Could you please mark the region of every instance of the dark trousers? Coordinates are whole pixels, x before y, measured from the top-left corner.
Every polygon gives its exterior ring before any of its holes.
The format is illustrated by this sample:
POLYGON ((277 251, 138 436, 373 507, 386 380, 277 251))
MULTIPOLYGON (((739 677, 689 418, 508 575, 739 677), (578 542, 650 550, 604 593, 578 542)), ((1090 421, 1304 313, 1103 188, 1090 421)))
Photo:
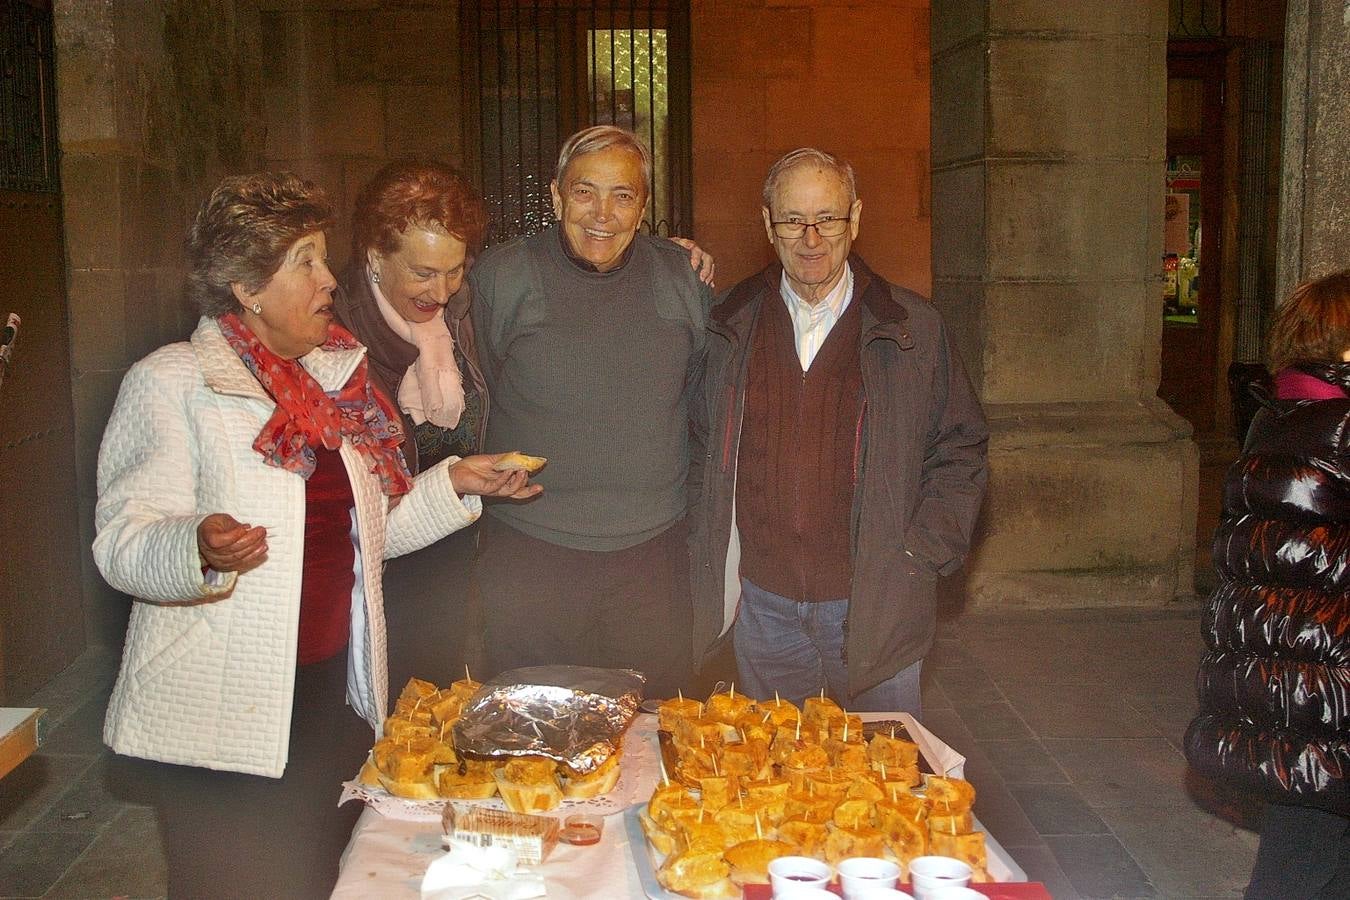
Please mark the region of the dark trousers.
POLYGON ((636 669, 646 675, 645 696, 668 697, 690 686, 692 674, 691 611, 688 581, 687 527, 681 522, 646 542, 623 550, 603 552, 576 550, 539 540, 484 516, 477 569, 485 622, 485 649, 490 676, 515 667, 560 664, 636 669))
POLYGON ((1245 900, 1347 900, 1350 896, 1350 818, 1313 808, 1269 803, 1264 813, 1257 856, 1250 883, 1245 894, 1245 900))
POLYGON ((247 897, 328 898, 336 881, 339 859, 363 805, 355 801, 337 807, 342 781, 354 776, 374 738, 372 729, 345 704, 346 653, 333 659, 298 669, 288 763, 281 779, 169 764, 115 755, 107 776, 107 790, 125 801, 150 806, 156 809, 168 866, 169 898, 234 898, 247 897))
POLYGON ((384 570, 383 585, 391 697, 397 697, 411 676, 444 686, 464 677, 466 665, 473 677, 481 679, 487 674, 482 654, 482 615, 477 589, 470 578, 479 529, 476 524, 460 530, 419 551, 388 561, 384 570))

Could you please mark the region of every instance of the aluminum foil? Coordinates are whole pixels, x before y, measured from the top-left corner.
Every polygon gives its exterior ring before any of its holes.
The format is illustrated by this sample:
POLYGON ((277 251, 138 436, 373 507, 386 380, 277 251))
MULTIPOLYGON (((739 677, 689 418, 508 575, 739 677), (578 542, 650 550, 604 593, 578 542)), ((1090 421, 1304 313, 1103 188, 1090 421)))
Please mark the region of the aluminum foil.
POLYGON ((455 748, 478 755, 540 755, 556 760, 583 774, 593 771, 607 760, 641 704, 644 676, 634 670, 573 666, 541 666, 509 670, 484 683, 468 702, 454 726, 455 748))

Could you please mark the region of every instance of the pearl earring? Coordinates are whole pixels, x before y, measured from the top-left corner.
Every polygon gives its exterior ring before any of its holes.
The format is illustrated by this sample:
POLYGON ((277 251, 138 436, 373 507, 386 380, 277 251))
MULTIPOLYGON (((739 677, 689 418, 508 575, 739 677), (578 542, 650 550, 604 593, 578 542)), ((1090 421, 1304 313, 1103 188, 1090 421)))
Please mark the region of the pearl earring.
POLYGON ((378 270, 371 270, 371 276, 372 282, 378 286, 381 282, 380 274, 378 270))
POLYGON ((255 301, 255 302, 251 307, 252 312, 256 315, 261 315, 262 309, 261 304, 255 301))

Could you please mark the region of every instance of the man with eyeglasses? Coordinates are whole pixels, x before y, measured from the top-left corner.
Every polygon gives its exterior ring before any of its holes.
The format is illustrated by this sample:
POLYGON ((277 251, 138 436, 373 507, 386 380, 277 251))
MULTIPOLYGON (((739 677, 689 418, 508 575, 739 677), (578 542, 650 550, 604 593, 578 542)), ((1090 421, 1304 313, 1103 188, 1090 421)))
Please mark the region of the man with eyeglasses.
POLYGON ((850 164, 815 148, 790 151, 772 166, 764 182, 762 214, 779 261, 737 285, 713 308, 702 398, 695 406, 696 433, 706 448, 690 478, 697 505, 693 543, 696 651, 711 647, 731 627, 740 687, 747 695, 801 700, 824 692, 850 710, 920 712, 919 669, 935 635, 935 579, 958 569, 965 558, 986 482, 988 432, 982 411, 938 314, 923 297, 885 281, 849 250, 859 231, 861 206, 850 164))

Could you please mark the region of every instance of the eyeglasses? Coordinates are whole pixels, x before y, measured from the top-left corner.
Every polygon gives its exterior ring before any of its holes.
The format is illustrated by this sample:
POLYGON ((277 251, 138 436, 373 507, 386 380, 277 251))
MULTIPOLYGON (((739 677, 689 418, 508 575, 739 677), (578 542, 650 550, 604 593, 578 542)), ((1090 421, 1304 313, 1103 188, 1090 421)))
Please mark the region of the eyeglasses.
POLYGON ((814 227, 820 237, 833 237, 843 235, 848 228, 851 219, 847 216, 827 216, 813 222, 793 221, 774 221, 770 222, 776 236, 785 239, 799 239, 804 237, 807 229, 814 227))

